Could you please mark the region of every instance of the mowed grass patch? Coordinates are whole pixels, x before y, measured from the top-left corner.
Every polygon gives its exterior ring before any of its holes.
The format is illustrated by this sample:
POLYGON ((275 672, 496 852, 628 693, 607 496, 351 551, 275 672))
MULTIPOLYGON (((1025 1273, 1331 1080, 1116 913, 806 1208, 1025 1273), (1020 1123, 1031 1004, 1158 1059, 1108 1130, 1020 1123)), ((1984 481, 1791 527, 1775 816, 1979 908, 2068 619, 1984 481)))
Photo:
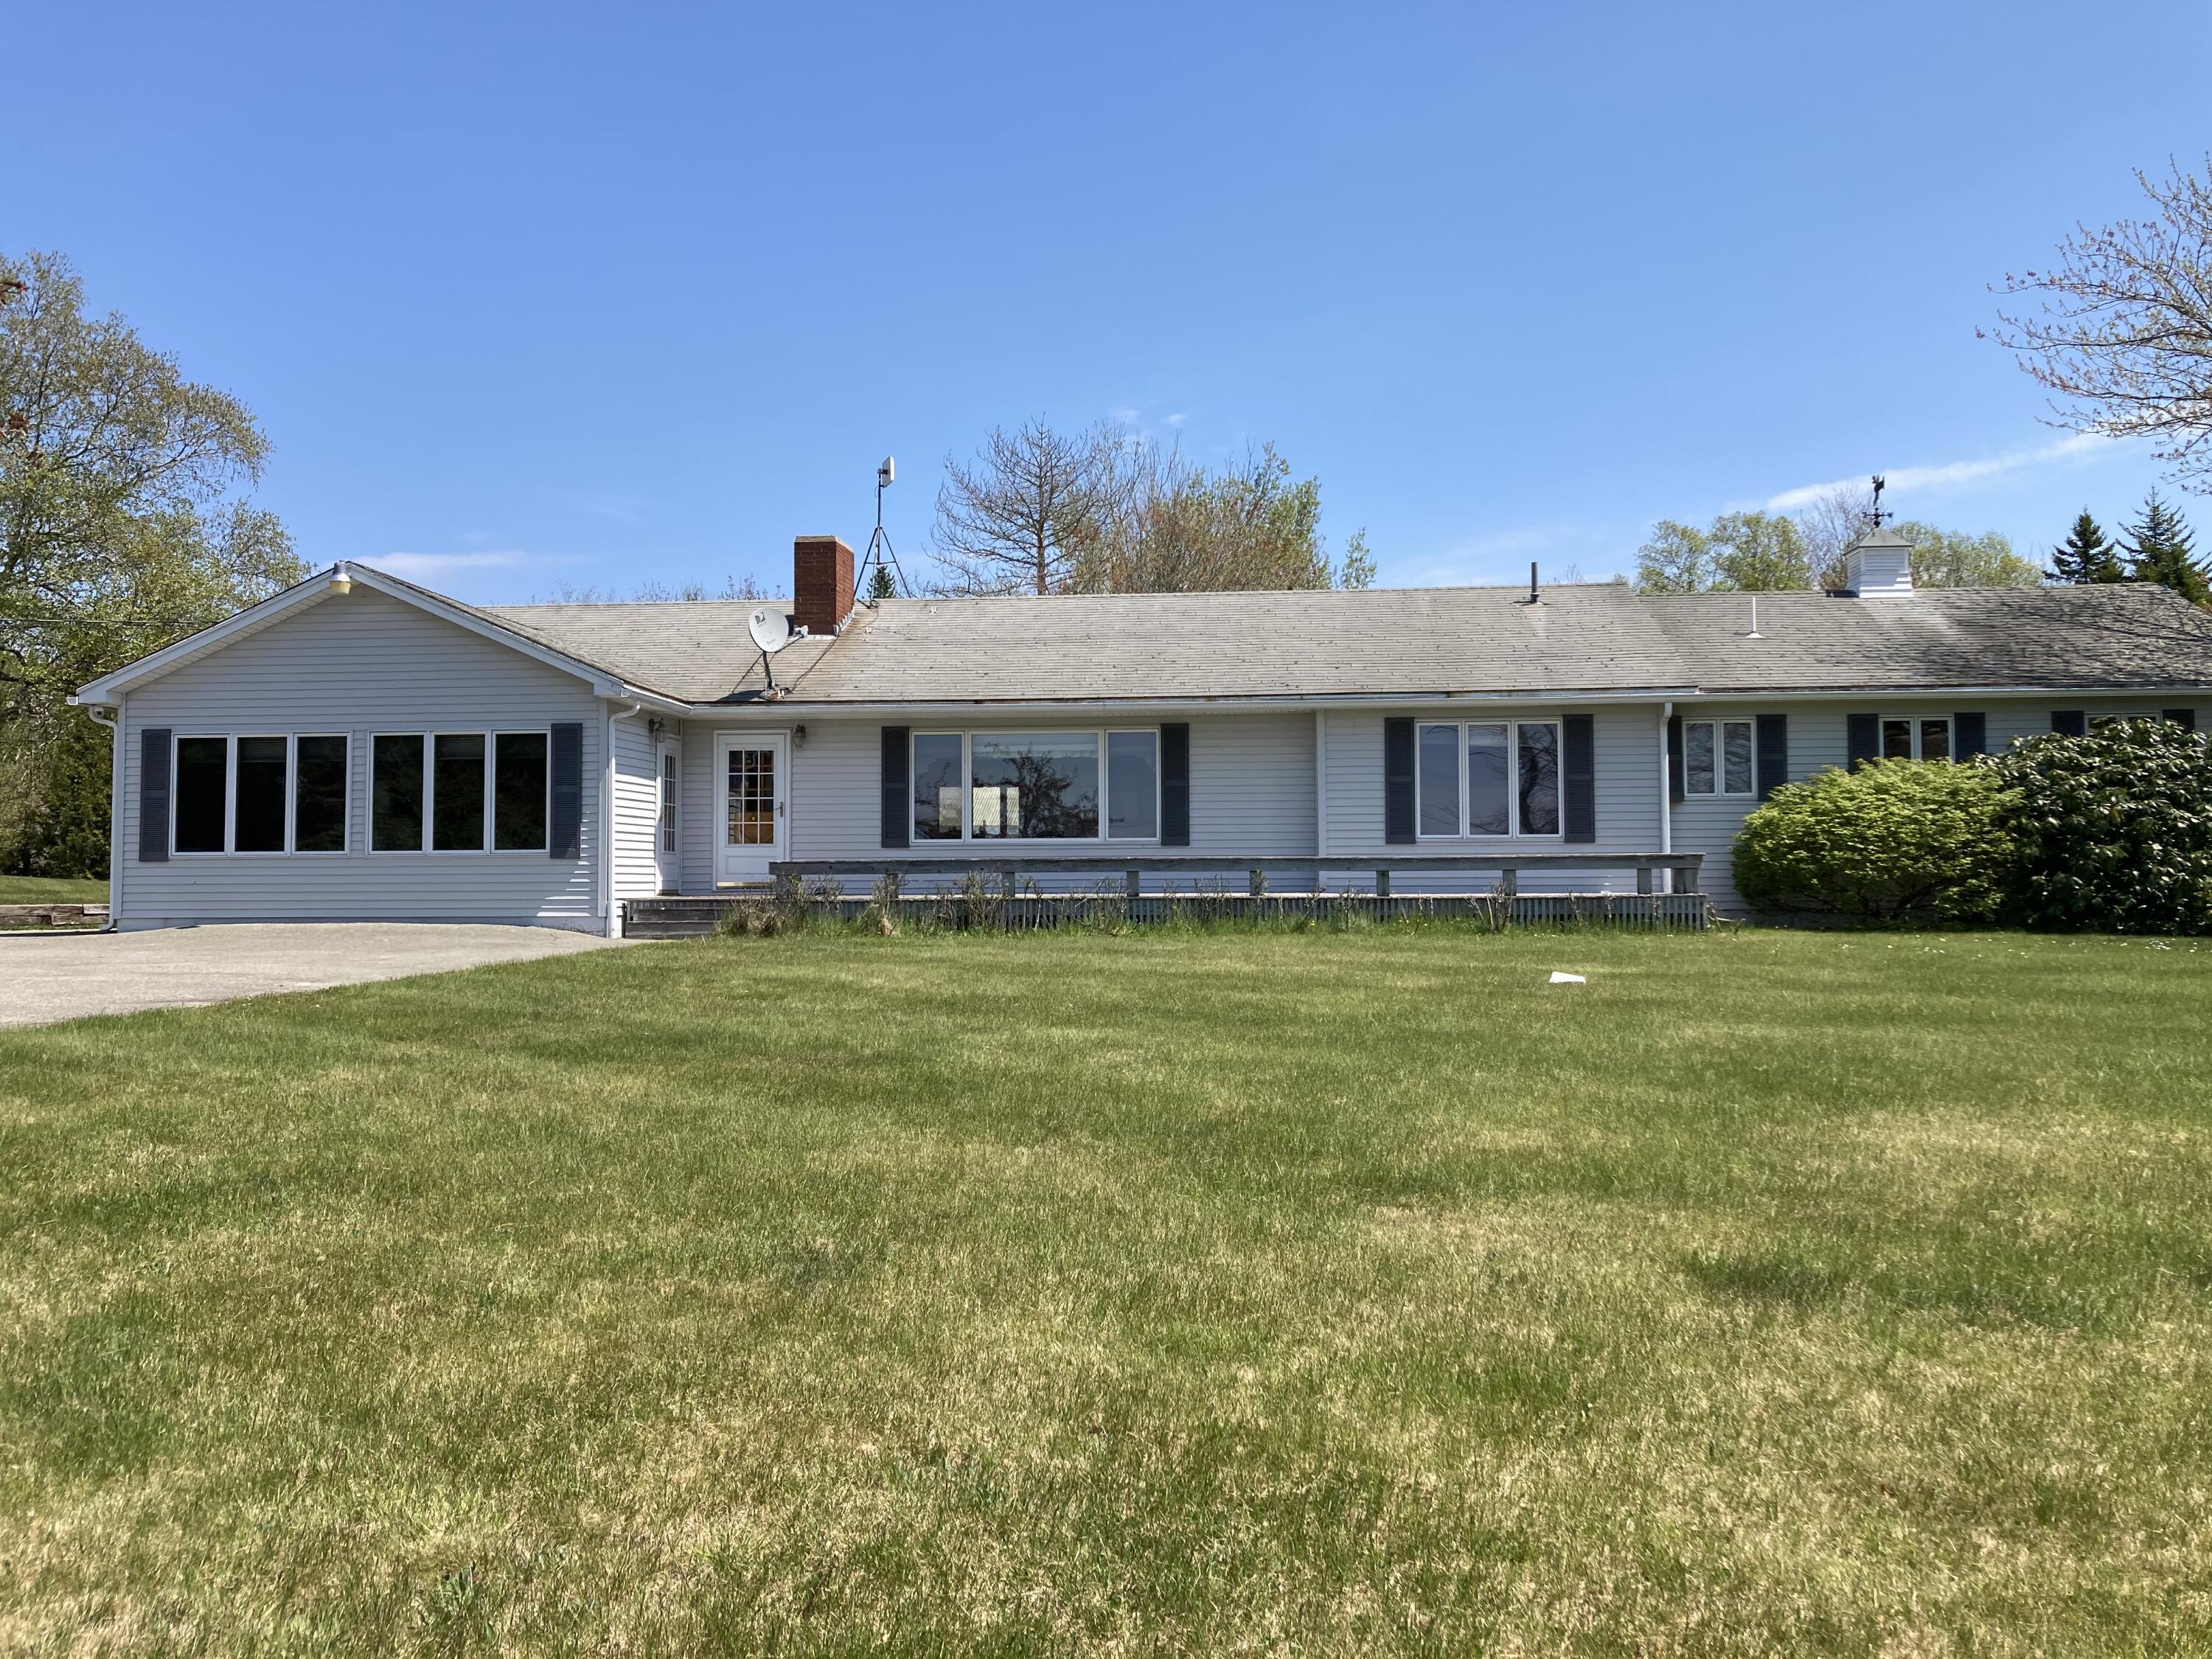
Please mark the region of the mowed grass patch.
POLYGON ((152 1651, 2046 1653, 2186 1652, 2212 1643, 2212 1178, 2203 1026, 2212 952, 2136 941, 1976 936, 1483 934, 1437 930, 699 941, 0 1036, 0 1650, 152 1651))
POLYGON ((108 883, 104 879, 0 876, 0 904, 80 903, 106 904, 108 901, 108 883))

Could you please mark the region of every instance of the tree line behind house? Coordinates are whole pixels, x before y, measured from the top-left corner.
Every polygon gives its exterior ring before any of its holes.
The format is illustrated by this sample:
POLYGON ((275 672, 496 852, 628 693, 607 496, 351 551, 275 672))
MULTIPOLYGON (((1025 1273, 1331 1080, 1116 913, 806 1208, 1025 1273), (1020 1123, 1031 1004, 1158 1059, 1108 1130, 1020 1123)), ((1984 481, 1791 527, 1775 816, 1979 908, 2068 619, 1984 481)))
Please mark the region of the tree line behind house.
MULTIPOLYGON (((2166 586, 2198 605, 2212 605, 2212 580, 2193 550, 2193 532, 2179 513, 2154 490, 2115 540, 2085 507, 2040 567, 2014 551, 2008 538, 1993 530, 1972 535, 1909 520, 1888 526, 1913 544, 1911 560, 1914 585, 1922 587, 2032 587, 2046 584, 2148 582, 2166 586)), ((1638 552, 1636 585, 1642 592, 1659 593, 1836 589, 1845 584, 1845 551, 1870 520, 1873 499, 1869 490, 1839 487, 1793 515, 1753 511, 1723 514, 1701 526, 1668 519, 1656 522, 1638 552)))

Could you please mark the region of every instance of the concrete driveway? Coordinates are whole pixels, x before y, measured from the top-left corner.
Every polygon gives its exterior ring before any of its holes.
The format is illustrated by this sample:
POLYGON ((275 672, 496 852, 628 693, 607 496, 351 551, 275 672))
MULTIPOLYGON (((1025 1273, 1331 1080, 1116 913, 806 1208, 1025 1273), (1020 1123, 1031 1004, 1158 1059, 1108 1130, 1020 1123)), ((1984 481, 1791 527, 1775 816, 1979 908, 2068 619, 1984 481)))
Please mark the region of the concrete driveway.
POLYGON ((0 1029, 162 1006, 195 1006, 271 994, 422 975, 600 948, 621 942, 550 927, 479 925, 331 923, 216 926, 116 933, 39 937, 0 932, 0 1029))

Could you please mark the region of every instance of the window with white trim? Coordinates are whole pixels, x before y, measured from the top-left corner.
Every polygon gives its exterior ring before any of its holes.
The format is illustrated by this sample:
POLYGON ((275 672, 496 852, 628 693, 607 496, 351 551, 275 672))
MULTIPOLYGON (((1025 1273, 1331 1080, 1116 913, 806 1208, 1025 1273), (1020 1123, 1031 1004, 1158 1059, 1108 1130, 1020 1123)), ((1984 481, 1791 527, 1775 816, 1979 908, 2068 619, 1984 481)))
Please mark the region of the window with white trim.
POLYGON ((661 822, 660 833, 660 851, 673 854, 677 850, 678 798, 678 758, 675 750, 664 749, 660 754, 659 806, 661 822))
POLYGON ((345 852, 349 791, 349 740, 344 734, 246 733, 177 736, 173 742, 172 850, 187 855, 323 854, 345 852))
POLYGON ((1561 834, 1560 723, 1555 720, 1421 723, 1416 732, 1417 832, 1421 840, 1493 837, 1552 837, 1561 834))
POLYGON ((1754 727, 1751 720, 1687 720, 1683 724, 1684 794, 1692 797, 1749 797, 1754 793, 1754 727))
POLYGON ((371 738, 370 848, 373 852, 428 852, 445 854, 547 851, 550 819, 550 731, 539 730, 377 733, 371 738))
POLYGON ((914 841, 1157 841, 1159 834, 1159 730, 1149 728, 1041 732, 919 732, 910 738, 911 835, 914 841))
POLYGON ((1886 759, 1953 760, 1952 722, 1948 717, 1884 716, 1880 720, 1881 757, 1886 759))

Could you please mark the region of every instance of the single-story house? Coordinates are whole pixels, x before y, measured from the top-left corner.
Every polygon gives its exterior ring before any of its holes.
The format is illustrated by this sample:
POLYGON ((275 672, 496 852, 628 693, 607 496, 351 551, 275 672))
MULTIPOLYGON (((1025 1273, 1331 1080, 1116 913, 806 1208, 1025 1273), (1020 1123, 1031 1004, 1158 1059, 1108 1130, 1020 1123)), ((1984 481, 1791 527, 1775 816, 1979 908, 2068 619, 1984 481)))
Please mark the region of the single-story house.
POLYGON ((1401 890, 1485 890, 1516 859, 1522 890, 1638 891, 1672 860, 1703 854, 1702 890, 1723 910, 1735 903, 1727 856, 1741 817, 1777 785, 1869 755, 1960 759, 2028 736, 2142 714, 2194 723, 2212 691, 2212 619, 2155 586, 1915 591, 1905 542, 1877 530, 1855 544, 1842 591, 1646 597, 1623 585, 855 600, 852 550, 832 536, 797 539, 790 617, 804 635, 769 659, 754 645, 750 602, 471 605, 347 562, 82 688, 75 700, 114 727, 113 914, 123 927, 291 919, 410 919, 532 923, 619 933, 627 905, 768 881, 773 865, 827 863, 864 891, 877 864, 927 875, 1036 866, 1042 881, 1091 886, 1126 865, 1139 881, 1206 864, 1237 880, 1252 860, 1290 860, 1330 891, 1360 886, 1396 860, 1401 890))

